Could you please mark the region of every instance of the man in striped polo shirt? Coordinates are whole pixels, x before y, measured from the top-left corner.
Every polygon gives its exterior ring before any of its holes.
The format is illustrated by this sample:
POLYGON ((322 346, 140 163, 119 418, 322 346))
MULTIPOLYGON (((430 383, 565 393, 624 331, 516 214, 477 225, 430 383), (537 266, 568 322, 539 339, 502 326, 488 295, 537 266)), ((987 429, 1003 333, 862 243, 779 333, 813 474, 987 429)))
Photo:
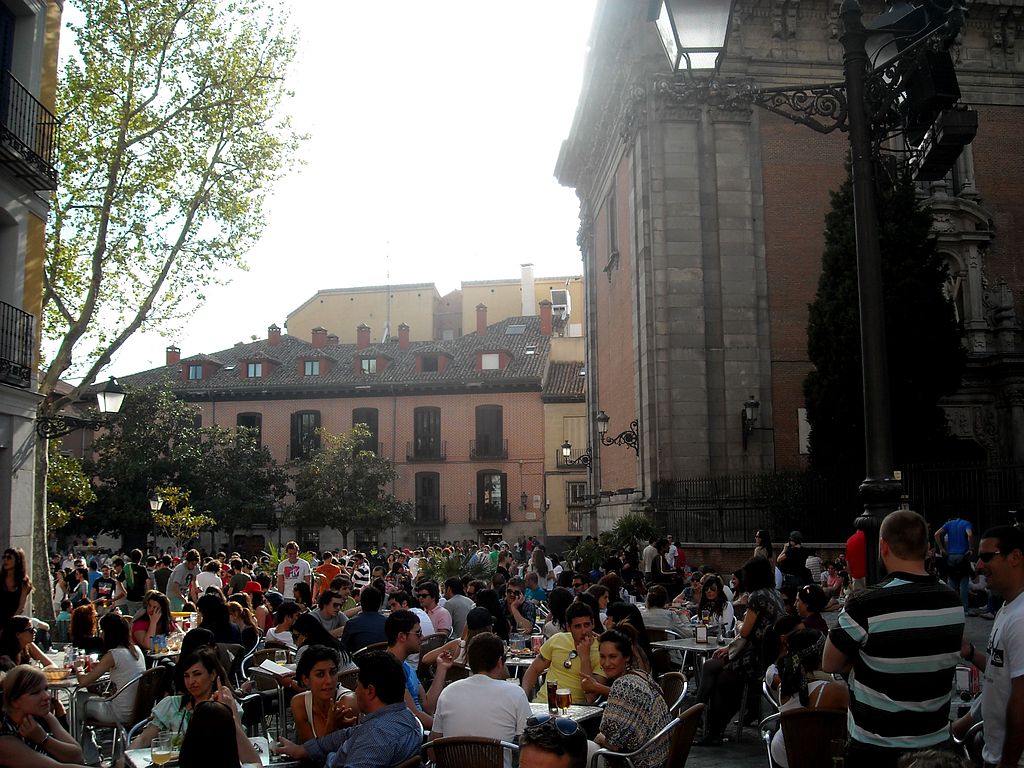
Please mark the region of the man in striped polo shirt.
POLYGON ((830 632, 821 667, 826 672, 849 672, 850 690, 848 768, 893 768, 902 753, 944 745, 949 739, 949 716, 954 670, 960 657, 965 618, 958 595, 926 571, 924 562, 928 546, 927 524, 922 516, 907 509, 888 514, 881 524, 879 550, 888 575, 881 583, 851 596, 840 615, 838 626, 830 632))

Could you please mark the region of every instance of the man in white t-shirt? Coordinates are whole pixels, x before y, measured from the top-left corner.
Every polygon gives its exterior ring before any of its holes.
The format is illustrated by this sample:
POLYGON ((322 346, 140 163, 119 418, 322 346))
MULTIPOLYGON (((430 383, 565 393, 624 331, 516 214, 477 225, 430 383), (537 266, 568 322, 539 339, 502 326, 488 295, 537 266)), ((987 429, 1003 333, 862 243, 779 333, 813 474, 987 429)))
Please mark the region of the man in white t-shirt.
POLYGON ((292 599, 294 585, 303 580, 309 585, 311 581, 311 568, 308 562, 299 557, 299 548, 297 542, 289 541, 286 546, 286 559, 280 562, 277 571, 277 587, 279 592, 288 600, 292 599))
POLYGON ((985 745, 982 753, 985 764, 1007 768, 1024 764, 1022 757, 1024 750, 1024 598, 1020 597, 1024 589, 1024 532, 1013 526, 998 526, 985 532, 980 541, 976 569, 987 578, 988 586, 1005 600, 995 618, 985 653, 965 639, 962 651, 963 657, 983 670, 982 716, 985 723, 985 745))
MULTIPOLYGON (((469 641, 466 651, 468 665, 474 674, 468 678, 451 683, 442 690, 438 697, 430 739, 457 736, 478 736, 512 742, 523 730, 532 713, 525 691, 518 685, 509 684, 506 679, 504 642, 494 633, 485 632, 475 636, 469 641)), ((510 756, 506 752, 505 761, 506 768, 510 765, 510 756)))
POLYGON ((641 553, 641 566, 644 574, 650 573, 653 569, 653 562, 658 556, 657 548, 655 545, 656 539, 651 539, 648 544, 641 553))
POLYGON ((185 602, 194 603, 198 599, 197 588, 195 581, 200 572, 199 565, 200 556, 197 550, 191 548, 186 553, 182 562, 174 568, 168 580, 168 597, 170 601, 171 611, 181 611, 185 602))
POLYGON ((677 566, 676 559, 677 561, 678 550, 674 542, 672 534, 668 534, 666 538, 667 538, 669 546, 668 552, 666 553, 665 558, 669 570, 674 570, 677 566))

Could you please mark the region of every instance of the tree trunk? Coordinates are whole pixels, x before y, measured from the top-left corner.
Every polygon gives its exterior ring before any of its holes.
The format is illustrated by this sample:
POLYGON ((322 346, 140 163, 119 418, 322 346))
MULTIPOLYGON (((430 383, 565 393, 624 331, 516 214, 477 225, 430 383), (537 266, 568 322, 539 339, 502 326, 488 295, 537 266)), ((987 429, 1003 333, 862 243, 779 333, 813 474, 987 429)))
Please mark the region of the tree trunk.
POLYGON ((35 477, 31 563, 31 579, 34 589, 31 595, 31 610, 32 615, 48 623, 55 622, 54 610, 52 597, 53 593, 47 542, 47 500, 46 489, 48 466, 48 440, 37 436, 35 450, 35 477))

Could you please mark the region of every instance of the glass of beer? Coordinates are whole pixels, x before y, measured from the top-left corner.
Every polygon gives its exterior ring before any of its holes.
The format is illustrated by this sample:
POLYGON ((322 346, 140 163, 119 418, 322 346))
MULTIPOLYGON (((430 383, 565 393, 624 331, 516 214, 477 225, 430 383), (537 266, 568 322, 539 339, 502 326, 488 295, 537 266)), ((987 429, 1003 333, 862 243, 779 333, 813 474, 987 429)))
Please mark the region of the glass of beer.
POLYGON ((151 743, 151 760, 154 765, 163 765, 169 762, 172 756, 171 747, 171 737, 169 733, 159 733, 153 739, 151 743))
POLYGON ((561 710, 562 714, 565 715, 572 703, 571 694, 571 690, 566 688, 558 688, 556 692, 556 697, 557 705, 561 710))

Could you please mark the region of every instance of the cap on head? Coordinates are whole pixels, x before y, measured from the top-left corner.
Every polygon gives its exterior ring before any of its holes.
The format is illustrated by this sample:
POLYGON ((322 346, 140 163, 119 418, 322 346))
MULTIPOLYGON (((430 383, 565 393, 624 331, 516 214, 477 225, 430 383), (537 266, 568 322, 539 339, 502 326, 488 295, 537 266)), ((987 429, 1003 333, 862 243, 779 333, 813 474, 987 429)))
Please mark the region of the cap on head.
POLYGON ((802 543, 802 534, 799 530, 795 530, 790 532, 789 536, 789 540, 790 540, 796 543, 802 543))

